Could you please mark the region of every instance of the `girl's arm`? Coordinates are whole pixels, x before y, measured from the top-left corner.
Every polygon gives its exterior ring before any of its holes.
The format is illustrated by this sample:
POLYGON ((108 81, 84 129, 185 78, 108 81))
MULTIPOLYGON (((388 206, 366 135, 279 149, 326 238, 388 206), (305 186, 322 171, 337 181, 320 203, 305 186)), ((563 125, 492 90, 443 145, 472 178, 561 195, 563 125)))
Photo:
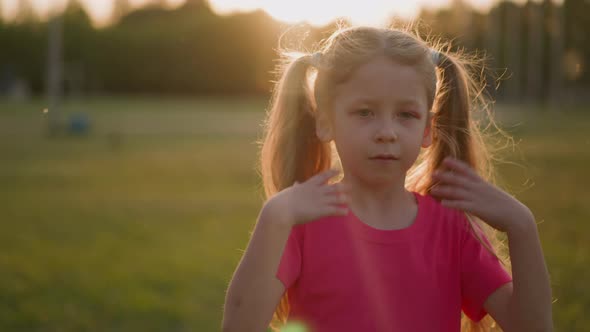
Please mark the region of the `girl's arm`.
POLYGON ((443 205, 471 213, 499 231, 506 232, 509 242, 509 251, 512 264, 513 281, 512 286, 508 285, 500 288, 489 297, 484 307, 505 331, 549 331, 553 330, 551 299, 551 291, 548 273, 545 263, 533 214, 527 207, 510 195, 481 178, 471 167, 462 161, 447 157, 443 162, 444 170, 436 171, 432 178, 438 183, 432 190, 433 195, 440 197, 443 205))
POLYGON ((509 252, 511 257, 514 288, 510 303, 512 321, 518 321, 522 327, 539 327, 535 331, 551 331, 553 326, 551 302, 551 291, 548 272, 544 259, 536 225, 533 217, 529 223, 525 223, 525 227, 509 229, 507 233, 509 244, 509 252))
POLYGON ((252 237, 244 255, 230 283, 226 297, 223 316, 223 332, 238 331, 265 331, 280 300, 285 290, 282 282, 275 277, 283 251, 290 233, 291 228, 274 208, 267 203, 261 212, 252 237))
POLYGON ((262 209, 251 240, 229 286, 224 307, 223 331, 257 332, 265 331, 280 300, 285 290, 284 285, 276 276, 280 262, 293 225, 302 224, 327 216, 346 215, 348 210, 342 206, 346 201, 345 189, 339 184, 327 184, 328 180, 339 173, 333 170, 328 170, 315 175, 303 183, 296 183, 280 192, 267 201, 262 209))
POLYGON ((513 223, 519 226, 508 229, 507 234, 512 265, 513 282, 511 287, 502 287, 492 294, 486 302, 485 308, 503 328, 506 332, 513 331, 552 331, 553 327, 551 301, 551 291, 548 273, 545 263, 536 225, 531 215, 530 221, 523 223, 513 223))

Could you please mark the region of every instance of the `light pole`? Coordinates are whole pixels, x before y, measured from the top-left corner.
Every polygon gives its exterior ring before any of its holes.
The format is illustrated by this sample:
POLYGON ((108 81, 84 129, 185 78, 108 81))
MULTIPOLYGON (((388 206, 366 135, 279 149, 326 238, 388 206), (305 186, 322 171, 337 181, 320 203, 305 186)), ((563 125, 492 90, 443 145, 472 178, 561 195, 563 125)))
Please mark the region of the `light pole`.
POLYGON ((55 13, 49 21, 49 27, 47 63, 47 95, 49 103, 48 111, 49 135, 58 133, 62 127, 60 106, 63 92, 62 85, 63 59, 62 55, 63 41, 63 22, 61 13, 55 13))

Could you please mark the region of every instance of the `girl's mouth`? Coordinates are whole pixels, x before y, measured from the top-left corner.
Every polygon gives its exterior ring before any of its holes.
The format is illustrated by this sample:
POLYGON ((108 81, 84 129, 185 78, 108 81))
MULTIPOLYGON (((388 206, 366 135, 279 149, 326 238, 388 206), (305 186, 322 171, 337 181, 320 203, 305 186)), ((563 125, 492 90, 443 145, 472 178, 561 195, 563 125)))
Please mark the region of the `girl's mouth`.
POLYGON ((388 161, 388 160, 392 161, 400 159, 391 154, 381 154, 374 156, 369 158, 369 159, 374 160, 383 160, 388 161))

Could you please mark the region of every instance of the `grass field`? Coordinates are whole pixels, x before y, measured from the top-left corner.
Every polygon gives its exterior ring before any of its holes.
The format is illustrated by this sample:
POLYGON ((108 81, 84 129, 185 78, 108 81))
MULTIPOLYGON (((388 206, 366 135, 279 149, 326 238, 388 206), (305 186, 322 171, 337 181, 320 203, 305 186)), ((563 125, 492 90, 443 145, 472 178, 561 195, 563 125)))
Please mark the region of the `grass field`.
MULTIPOLYGON (((255 169, 260 122, 267 101, 255 99, 160 100, 144 99, 92 99, 66 103, 64 113, 84 112, 90 116, 91 129, 88 135, 47 137, 42 101, 19 104, 0 101, 0 313, 0 331, 219 331, 226 287, 246 245, 262 200, 262 194, 255 169)), ((521 111, 516 108, 500 108, 499 118, 518 144, 504 153, 506 159, 515 163, 500 166, 501 183, 535 212, 552 280, 556 331, 590 331, 590 287, 587 281, 590 274, 590 192, 586 189, 590 181, 590 107, 573 111, 521 111)))

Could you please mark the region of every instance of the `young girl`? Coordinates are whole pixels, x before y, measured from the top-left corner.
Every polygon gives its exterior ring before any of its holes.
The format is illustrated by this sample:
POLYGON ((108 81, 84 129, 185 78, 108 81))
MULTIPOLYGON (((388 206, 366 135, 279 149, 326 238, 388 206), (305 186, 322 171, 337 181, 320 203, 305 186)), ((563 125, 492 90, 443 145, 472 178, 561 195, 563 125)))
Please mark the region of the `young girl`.
POLYGON ((482 90, 468 74, 465 59, 432 46, 404 31, 356 26, 335 32, 317 53, 297 57, 288 63, 277 86, 267 122, 261 157, 261 171, 268 199, 261 210, 252 238, 229 286, 224 309, 223 331, 265 331, 270 323, 275 332, 287 320, 304 324, 307 332, 434 331, 489 330, 497 323, 504 331, 550 331, 552 326, 550 285, 534 218, 529 209, 514 198, 488 182, 490 178, 489 156, 471 112, 481 105, 482 90), (492 245, 495 237, 485 229, 507 232, 512 274, 505 270, 492 245), (338 173, 331 169, 336 159, 341 165, 343 177, 337 184, 330 181, 338 173), (482 319, 489 313, 493 319, 482 319))

